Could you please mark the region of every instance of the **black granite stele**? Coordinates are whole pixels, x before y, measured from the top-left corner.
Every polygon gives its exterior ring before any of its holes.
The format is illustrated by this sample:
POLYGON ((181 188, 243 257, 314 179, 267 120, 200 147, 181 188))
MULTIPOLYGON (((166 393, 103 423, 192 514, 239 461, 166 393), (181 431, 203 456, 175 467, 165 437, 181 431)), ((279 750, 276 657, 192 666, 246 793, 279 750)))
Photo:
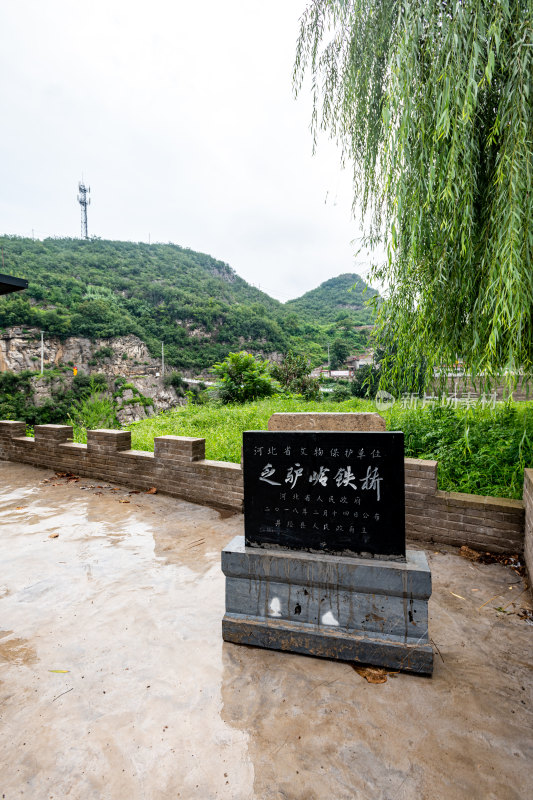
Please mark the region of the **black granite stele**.
POLYGON ((245 546, 383 558, 405 559, 404 437, 402 432, 268 432, 250 431, 243 434, 243 455, 245 546))
POLYGON ((433 655, 428 632, 428 600, 431 594, 431 575, 424 552, 405 550, 404 441, 401 432, 257 431, 243 433, 243 457, 245 536, 236 537, 222 552, 222 569, 226 578, 226 610, 221 629, 225 641, 428 674, 432 673, 433 655))

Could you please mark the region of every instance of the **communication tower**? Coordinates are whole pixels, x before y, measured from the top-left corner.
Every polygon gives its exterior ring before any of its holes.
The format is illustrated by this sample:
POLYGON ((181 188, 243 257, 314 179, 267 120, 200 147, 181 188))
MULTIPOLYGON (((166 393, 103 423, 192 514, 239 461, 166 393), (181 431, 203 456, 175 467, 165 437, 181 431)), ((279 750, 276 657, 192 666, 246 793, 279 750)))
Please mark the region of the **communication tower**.
POLYGON ((79 191, 77 199, 81 207, 81 234, 82 238, 88 239, 87 208, 91 201, 87 196, 90 192, 90 187, 85 186, 84 182, 79 182, 78 187, 79 191))

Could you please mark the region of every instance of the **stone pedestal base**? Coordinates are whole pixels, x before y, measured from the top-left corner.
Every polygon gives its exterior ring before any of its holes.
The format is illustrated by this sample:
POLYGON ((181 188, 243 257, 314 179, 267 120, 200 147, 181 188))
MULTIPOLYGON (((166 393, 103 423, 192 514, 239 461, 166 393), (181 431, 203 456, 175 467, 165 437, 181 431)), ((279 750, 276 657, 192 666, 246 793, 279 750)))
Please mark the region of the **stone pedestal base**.
POLYGON ((226 641, 356 662, 412 672, 432 674, 433 654, 428 635, 428 600, 431 594, 431 574, 423 551, 407 551, 406 562, 377 560, 260 549, 245 547, 243 536, 237 536, 222 552, 222 569, 226 577, 226 613, 222 622, 223 637, 226 641))

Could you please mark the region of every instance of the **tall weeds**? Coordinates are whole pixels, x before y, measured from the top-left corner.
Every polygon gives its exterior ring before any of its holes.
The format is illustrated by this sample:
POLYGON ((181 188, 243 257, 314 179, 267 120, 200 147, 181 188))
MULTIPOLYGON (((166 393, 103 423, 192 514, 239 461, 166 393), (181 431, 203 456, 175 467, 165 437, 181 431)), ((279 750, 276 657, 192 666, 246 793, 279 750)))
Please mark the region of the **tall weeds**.
MULTIPOLYGON (((533 466, 533 404, 508 402, 492 408, 478 404, 467 407, 428 406, 424 408, 404 409, 397 404, 382 414, 386 418, 388 430, 402 430, 405 435, 405 456, 438 460, 438 487, 443 490, 513 498, 521 498, 524 467, 533 466)), ((133 448, 153 451, 153 437, 168 434, 202 437, 206 439, 206 458, 239 463, 241 456, 242 432, 246 430, 266 430, 269 418, 274 412, 305 411, 376 411, 373 402, 355 399, 333 404, 327 404, 283 396, 235 406, 219 406, 213 405, 181 407, 131 425, 133 448)))

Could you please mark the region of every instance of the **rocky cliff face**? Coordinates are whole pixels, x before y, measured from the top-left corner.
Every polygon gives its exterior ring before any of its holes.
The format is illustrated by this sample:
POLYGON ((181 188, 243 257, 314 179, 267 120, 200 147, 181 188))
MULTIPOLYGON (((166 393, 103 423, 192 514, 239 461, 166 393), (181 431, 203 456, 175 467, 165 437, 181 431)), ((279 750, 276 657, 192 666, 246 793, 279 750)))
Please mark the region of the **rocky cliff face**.
POLYGON ((145 376, 130 376, 128 380, 142 396, 152 398, 152 406, 145 406, 135 402, 135 394, 131 389, 127 389, 123 392, 117 413, 117 417, 123 426, 179 405, 186 405, 186 399, 178 396, 174 388, 165 386, 162 376, 149 375, 145 376))
MULTIPOLYGON (((78 337, 71 337, 62 341, 56 337, 44 337, 44 369, 62 368, 65 373, 58 378, 43 378, 36 376, 33 380, 34 405, 42 405, 54 394, 67 387, 73 376, 73 369, 89 374, 93 372, 106 374, 110 378, 122 375, 143 396, 152 399, 154 405, 148 406, 134 400, 137 395, 130 389, 125 390, 121 398, 121 407, 117 413, 120 423, 127 424, 184 403, 173 388, 165 386, 161 371, 161 361, 152 358, 146 345, 134 335, 109 339, 92 340, 78 337)), ((36 329, 11 328, 0 334, 0 372, 10 371, 19 373, 25 370, 40 371, 41 353, 40 332, 36 329)))
MULTIPOLYGON (((147 347, 138 337, 131 335, 123 337, 91 340, 79 337, 70 337, 63 341, 56 337, 44 336, 44 363, 47 368, 66 366, 77 367, 79 371, 89 372, 96 371, 111 375, 125 375, 126 377, 158 372, 161 367, 160 361, 153 359, 150 355, 147 347)), ((35 329, 10 328, 0 335, 0 371, 12 371, 17 373, 26 370, 36 370, 40 368, 41 351, 40 332, 35 329)))

